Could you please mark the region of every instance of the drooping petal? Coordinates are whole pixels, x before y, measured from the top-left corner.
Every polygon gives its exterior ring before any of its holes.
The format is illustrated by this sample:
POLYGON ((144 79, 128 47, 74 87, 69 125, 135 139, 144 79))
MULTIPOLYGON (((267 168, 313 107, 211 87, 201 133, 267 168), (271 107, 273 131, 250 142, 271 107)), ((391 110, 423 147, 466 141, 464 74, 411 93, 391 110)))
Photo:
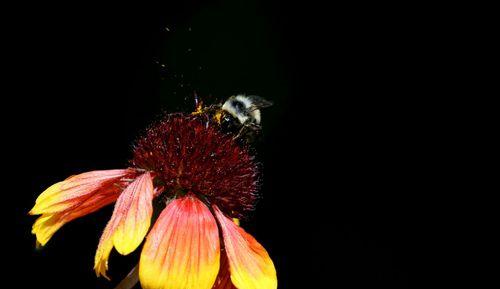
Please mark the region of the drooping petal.
POLYGON ((232 283, 239 289, 273 289, 277 288, 277 282, 276 271, 273 263, 267 252, 252 236, 245 232, 242 228, 237 226, 231 219, 227 217, 215 206, 213 206, 217 218, 221 227, 223 235, 225 249, 229 262, 232 283))
POLYGON ((48 242, 55 232, 68 222, 96 211, 101 208, 114 202, 119 196, 121 190, 122 189, 114 185, 116 183, 111 183, 110 185, 106 185, 86 196, 79 199, 79 202, 76 202, 65 210, 52 212, 52 210, 43 213, 35 222, 32 228, 32 233, 36 235, 37 241, 40 245, 44 246, 48 242))
POLYGON ((152 215, 152 202, 154 191, 152 178, 149 172, 140 176, 124 190, 116 202, 112 216, 105 229, 102 235, 96 252, 94 268, 97 276, 103 276, 109 279, 106 274, 108 263, 109 254, 114 246, 120 254, 126 255, 134 251, 141 243, 149 229, 152 215))
POLYGON ((109 256, 113 247, 113 243, 112 236, 113 225, 110 220, 106 226, 101 236, 96 253, 94 261, 94 270, 97 277, 102 276, 109 280, 111 280, 107 274, 108 266, 108 262, 109 256))
POLYGON ((107 194, 121 190, 113 184, 119 183, 120 179, 134 175, 135 171, 131 169, 118 169, 116 170, 110 170, 92 171, 69 177, 65 180, 57 183, 51 186, 39 195, 34 206, 29 213, 33 215, 44 214, 52 214, 63 211, 78 205, 90 198, 96 194, 107 194))
POLYGON ((42 246, 45 246, 46 244, 57 230, 59 230, 64 224, 68 222, 68 221, 64 219, 62 214, 55 213, 57 214, 49 214, 40 216, 35 222, 32 227, 32 234, 36 235, 37 243, 42 246))
POLYGON ((194 196, 190 195, 170 202, 162 212, 148 236, 142 251, 139 266, 139 273, 141 285, 145 289, 211 289, 216 279, 219 268, 220 249, 218 229, 216 221, 208 207, 194 196))
POLYGON ((212 288, 213 289, 237 289, 232 283, 230 274, 230 270, 228 260, 225 251, 221 250, 220 264, 220 268, 219 273, 215 282, 212 288))

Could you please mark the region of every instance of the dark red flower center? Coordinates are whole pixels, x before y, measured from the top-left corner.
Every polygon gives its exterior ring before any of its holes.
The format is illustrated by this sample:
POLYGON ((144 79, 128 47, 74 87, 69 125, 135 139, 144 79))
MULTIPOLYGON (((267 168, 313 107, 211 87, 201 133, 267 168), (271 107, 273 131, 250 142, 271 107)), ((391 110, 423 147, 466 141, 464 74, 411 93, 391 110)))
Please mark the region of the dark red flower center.
POLYGON ((225 134, 220 131, 217 123, 210 121, 206 117, 181 114, 170 114, 147 130, 146 134, 137 141, 135 145, 132 163, 134 167, 145 169, 155 173, 157 184, 165 187, 165 194, 173 196, 187 192, 192 192, 199 195, 211 204, 215 204, 225 212, 235 217, 242 217, 246 211, 252 210, 255 202, 258 185, 258 167, 253 156, 249 154, 248 149, 237 144, 230 135, 225 134))

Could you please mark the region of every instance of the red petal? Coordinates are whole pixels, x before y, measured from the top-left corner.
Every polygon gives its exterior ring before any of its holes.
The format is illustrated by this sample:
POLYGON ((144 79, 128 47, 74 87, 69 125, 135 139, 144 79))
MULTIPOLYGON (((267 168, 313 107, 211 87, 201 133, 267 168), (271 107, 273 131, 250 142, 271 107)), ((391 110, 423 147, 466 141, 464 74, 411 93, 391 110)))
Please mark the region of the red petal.
POLYGON ((32 229, 32 233, 36 235, 39 244, 45 245, 56 231, 66 223, 70 221, 93 212, 115 201, 118 197, 122 189, 114 184, 120 184, 122 178, 136 175, 135 170, 129 169, 123 170, 116 170, 94 171, 80 174, 69 178, 50 187, 39 196, 30 214, 43 214, 36 221, 32 229))
POLYGON ((29 213, 34 215, 43 214, 51 214, 63 211, 79 205, 87 201, 95 195, 104 195, 115 194, 122 190, 113 184, 119 183, 122 178, 135 176, 135 171, 131 169, 119 169, 117 170, 106 170, 86 172, 75 176, 72 176, 61 182, 54 184, 43 192, 37 199, 35 205, 29 213))
POLYGON ((230 271, 229 264, 225 251, 222 251, 221 257, 220 260, 220 268, 219 273, 212 289, 237 289, 232 283, 230 275, 230 271))

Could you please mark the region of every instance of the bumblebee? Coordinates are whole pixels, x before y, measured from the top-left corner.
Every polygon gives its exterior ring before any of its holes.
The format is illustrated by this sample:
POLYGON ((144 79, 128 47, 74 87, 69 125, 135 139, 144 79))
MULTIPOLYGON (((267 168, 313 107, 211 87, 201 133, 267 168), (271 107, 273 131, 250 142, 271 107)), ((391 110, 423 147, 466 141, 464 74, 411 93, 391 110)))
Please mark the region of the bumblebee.
POLYGON ((246 95, 240 94, 229 97, 225 102, 204 107, 202 102, 195 94, 196 111, 192 114, 200 114, 204 113, 215 120, 220 126, 223 131, 229 132, 234 134, 234 139, 238 139, 247 142, 251 142, 260 136, 262 128, 261 125, 261 109, 272 106, 272 102, 268 101, 261 97, 254 95, 246 95))

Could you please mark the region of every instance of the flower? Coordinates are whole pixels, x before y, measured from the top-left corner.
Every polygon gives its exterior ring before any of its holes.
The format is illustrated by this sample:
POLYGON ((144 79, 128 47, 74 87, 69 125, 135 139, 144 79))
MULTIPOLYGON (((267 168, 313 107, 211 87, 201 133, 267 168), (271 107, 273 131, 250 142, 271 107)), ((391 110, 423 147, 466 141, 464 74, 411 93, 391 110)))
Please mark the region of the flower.
POLYGON ((268 289, 277 288, 276 272, 273 263, 266 250, 249 234, 242 229, 236 221, 254 208, 259 182, 257 165, 248 148, 237 144, 231 135, 222 133, 215 122, 203 115, 170 114, 147 130, 144 136, 135 143, 131 167, 125 169, 94 171, 73 176, 46 189, 38 198, 30 214, 41 215, 34 223, 32 232, 41 246, 45 245, 56 231, 68 222, 96 211, 116 201, 112 215, 101 236, 95 257, 94 269, 97 275, 107 277, 108 259, 113 247, 122 255, 129 254, 138 248, 145 239, 139 262, 139 277, 142 287, 148 289, 230 289, 268 289), (152 219, 158 209, 162 210, 150 231, 152 219))

